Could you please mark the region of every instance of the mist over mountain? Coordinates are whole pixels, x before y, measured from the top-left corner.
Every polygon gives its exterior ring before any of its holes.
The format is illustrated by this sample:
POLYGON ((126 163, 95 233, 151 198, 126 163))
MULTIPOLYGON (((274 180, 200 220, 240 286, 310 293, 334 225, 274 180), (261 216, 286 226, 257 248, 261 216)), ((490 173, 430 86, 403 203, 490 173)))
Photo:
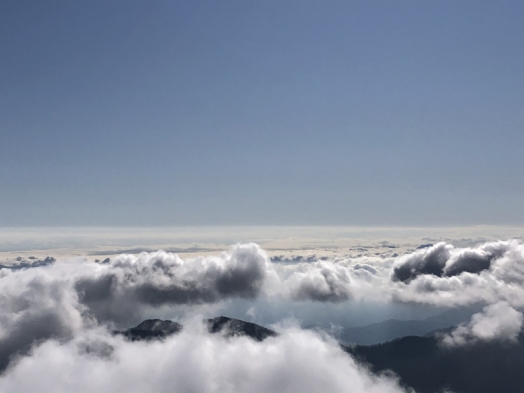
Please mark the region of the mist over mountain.
MULTIPOLYGON (((223 316, 203 320, 203 324, 207 327, 208 333, 221 334, 225 337, 235 337, 244 336, 249 337, 257 341, 262 341, 266 338, 276 336, 276 332, 256 324, 236 319, 223 316)), ((141 340, 164 339, 169 336, 178 333, 183 329, 182 325, 174 321, 154 319, 150 319, 142 322, 135 327, 120 331, 115 331, 114 334, 120 334, 133 341, 141 340)))
MULTIPOLYGON (((452 326, 422 337, 414 335, 371 346, 360 345, 352 346, 341 344, 341 348, 375 373, 394 372, 406 388, 414 388, 416 392, 424 393, 441 392, 445 391, 479 393, 497 392, 506 393, 519 391, 524 382, 524 377, 521 371, 524 366, 524 333, 519 334, 517 342, 511 343, 498 341, 486 342, 478 342, 465 346, 450 347, 443 345, 442 337, 457 327, 452 326)), ((278 336, 276 332, 261 326, 241 320, 221 316, 203 321, 209 332, 231 338, 244 336, 262 342, 265 338, 278 336)), ((147 320, 135 327, 119 333, 134 341, 139 340, 164 339, 170 335, 178 333, 182 330, 182 325, 171 321, 147 320)))
POLYGON ((458 392, 483 392, 482 387, 500 386, 499 391, 512 391, 521 381, 514 373, 521 361, 524 296, 524 245, 516 239, 461 247, 441 242, 395 256, 322 259, 290 262, 273 261, 261 247, 253 243, 235 245, 221 254, 182 258, 176 254, 160 251, 136 255, 122 254, 101 263, 78 258, 0 269, 2 315, 0 319, 0 391, 32 392, 44 385, 43 391, 108 392, 117 388, 145 391, 216 391, 216 386, 226 390, 256 392, 280 391, 329 392, 402 392, 411 387, 422 392, 451 388, 458 392), (331 318, 355 307, 363 314, 397 309, 401 306, 415 313, 425 309, 431 316, 405 320, 385 318, 371 325, 336 325, 331 318), (303 329, 302 322, 293 316, 294 309, 310 316, 323 329, 314 331, 303 329), (268 328, 260 319, 275 311, 280 313, 268 328), (482 383, 474 379, 476 368, 482 372, 482 383), (392 338, 414 334, 426 337, 405 337, 388 342, 392 338), (427 336, 428 331, 440 329, 437 335, 427 336), (360 343, 380 343, 370 346, 354 345, 360 343), (176 377, 166 370, 180 370, 176 377), (154 372, 154 363, 162 368, 154 372), (182 373, 189 366, 192 373, 182 373))
POLYGON ((381 343, 405 336, 422 336, 437 330, 447 328, 469 320, 472 314, 483 308, 480 306, 448 310, 437 315, 420 320, 403 320, 391 319, 369 325, 358 327, 342 327, 336 331, 336 337, 342 342, 349 344, 354 344, 369 345, 381 343))

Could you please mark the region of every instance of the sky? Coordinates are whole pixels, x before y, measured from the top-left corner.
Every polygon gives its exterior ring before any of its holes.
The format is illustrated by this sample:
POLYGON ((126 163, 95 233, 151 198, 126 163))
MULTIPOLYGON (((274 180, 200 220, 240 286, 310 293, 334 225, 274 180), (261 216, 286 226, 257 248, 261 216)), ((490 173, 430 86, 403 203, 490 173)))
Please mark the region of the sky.
POLYGON ((0 10, 0 226, 139 225, 523 225, 522 193, 524 102, 524 3, 520 1, 268 1, 258 2, 94 0, 88 2, 68 1, 2 0, 0 10))

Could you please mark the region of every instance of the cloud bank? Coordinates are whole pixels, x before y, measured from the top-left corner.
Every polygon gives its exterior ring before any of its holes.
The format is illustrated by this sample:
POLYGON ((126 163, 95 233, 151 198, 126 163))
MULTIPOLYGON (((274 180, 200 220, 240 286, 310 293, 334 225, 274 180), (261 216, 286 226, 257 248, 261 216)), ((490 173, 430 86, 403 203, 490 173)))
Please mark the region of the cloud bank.
POLYGON ((113 392, 117 391, 138 392, 247 392, 251 393, 284 392, 314 392, 395 393, 402 392, 395 381, 389 378, 372 376, 369 372, 358 365, 332 341, 322 339, 313 333, 294 329, 287 329, 280 335, 260 343, 246 338, 227 339, 219 335, 211 335, 194 326, 161 342, 131 342, 112 336, 100 329, 84 332, 66 344, 51 340, 36 348, 30 357, 23 358, 0 378, 0 391, 24 392, 113 392))
POLYGON ((163 252, 143 253, 137 257, 132 255, 121 255, 112 259, 108 264, 95 269, 88 274, 78 278, 74 284, 80 300, 99 321, 113 321, 123 323, 138 312, 144 307, 159 307, 165 305, 170 305, 214 303, 229 298, 240 298, 253 299, 259 295, 270 267, 267 255, 256 244, 246 244, 233 247, 229 253, 224 253, 217 257, 201 257, 184 261, 175 254, 163 252))
MULTIPOLYGON (((127 364, 128 355, 138 359, 149 359, 160 368, 178 365, 178 354, 172 354, 173 358, 164 358, 154 344, 129 347, 124 341, 110 336, 106 331, 117 327, 128 327, 161 308, 176 309, 189 306, 195 310, 232 299, 255 300, 263 296, 269 303, 283 300, 303 303, 384 302, 401 302, 453 307, 482 303, 487 306, 482 313, 475 315, 469 323, 459 327, 445 338, 447 345, 459 345, 485 340, 515 340, 522 324, 522 315, 517 309, 524 307, 524 244, 514 240, 485 243, 477 247, 458 248, 446 243, 439 243, 399 257, 383 257, 272 263, 265 252, 255 244, 240 244, 217 256, 183 259, 174 254, 161 251, 137 255, 120 255, 105 263, 96 263, 78 259, 12 269, 0 268, 0 308, 0 371, 12 365, 0 378, 0 391, 30 391, 30 381, 21 377, 31 366, 38 370, 51 391, 71 391, 71 383, 47 370, 45 360, 60 364, 73 375, 92 368, 111 379, 115 375, 132 374, 142 367, 154 376, 141 376, 159 391, 199 389, 193 383, 203 383, 202 391, 228 391, 227 376, 239 383, 229 390, 243 390, 245 381, 256 381, 250 391, 289 389, 307 391, 306 386, 320 386, 312 380, 303 387, 300 381, 292 381, 271 365, 288 362, 300 369, 302 356, 316 356, 335 370, 328 381, 313 370, 299 373, 315 375, 329 388, 323 391, 341 391, 340 387, 349 383, 338 369, 354 375, 354 391, 398 391, 394 381, 383 379, 375 380, 345 357, 341 359, 334 343, 296 331, 296 339, 285 334, 258 347, 248 342, 246 353, 234 345, 228 350, 223 342, 205 335, 183 337, 194 345, 194 352, 186 348, 191 367, 208 378, 193 382, 176 379, 189 387, 161 382, 167 377, 154 372, 148 364, 127 364), (260 375, 243 364, 220 357, 221 353, 248 359, 257 365, 257 356, 267 357, 271 364, 259 365, 260 375), (231 365, 231 369, 213 369, 205 363, 197 364, 202 358, 231 365), (297 340, 311 340, 311 346, 297 340), (155 356, 147 355, 145 347, 155 356), (155 375, 162 381, 153 381, 155 375)), ((85 376, 77 391, 105 390, 85 376)), ((185 344, 175 338, 170 342, 174 349, 181 349, 185 344)), ((294 367, 288 371, 290 376, 299 376, 294 367)))

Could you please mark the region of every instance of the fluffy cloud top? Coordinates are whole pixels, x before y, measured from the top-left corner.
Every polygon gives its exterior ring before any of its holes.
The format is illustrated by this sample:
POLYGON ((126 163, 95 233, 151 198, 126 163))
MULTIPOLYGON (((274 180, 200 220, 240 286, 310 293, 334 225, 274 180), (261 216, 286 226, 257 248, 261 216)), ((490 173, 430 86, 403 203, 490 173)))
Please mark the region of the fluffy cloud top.
POLYGON ((408 282, 420 275, 432 275, 440 277, 446 276, 449 277, 459 275, 464 272, 477 273, 490 268, 492 260, 499 258, 512 246, 509 242, 500 242, 488 243, 477 248, 473 248, 457 249, 451 245, 442 242, 430 247, 424 248, 406 256, 398 259, 393 266, 392 279, 396 281, 408 282))
POLYGON ((325 302, 338 302, 347 300, 351 298, 351 284, 350 275, 346 267, 327 262, 316 262, 309 264, 301 264, 295 267, 294 271, 285 282, 289 288, 292 298, 299 300, 309 300, 325 302))
POLYGON ((126 317, 134 313, 130 308, 145 307, 157 307, 165 305, 213 303, 225 299, 235 297, 252 299, 258 296, 264 283, 267 271, 270 270, 268 256, 256 244, 246 244, 233 247, 230 253, 225 253, 217 257, 202 257, 185 261, 174 254, 161 251, 153 253, 143 253, 136 257, 132 255, 122 255, 112 259, 110 263, 94 270, 91 274, 78 278, 74 284, 81 303, 87 306, 98 320, 125 321, 126 317))
POLYGON ((479 341, 492 341, 496 340, 514 342, 516 341, 521 330, 524 317, 522 313, 514 309, 507 302, 498 302, 498 303, 485 307, 482 313, 478 313, 473 315, 470 322, 459 326, 448 335, 445 335, 442 340, 444 345, 449 346, 453 346, 469 344, 479 341))
POLYGON ((279 392, 312 392, 399 393, 403 391, 394 380, 386 377, 375 377, 358 365, 332 341, 323 339, 313 333, 294 329, 285 330, 277 337, 267 339, 261 343, 245 338, 228 339, 218 335, 209 335, 193 325, 178 335, 169 338, 162 342, 131 342, 111 336, 101 329, 86 331, 66 343, 51 340, 36 348, 30 357, 23 358, 0 378, 0 392, 39 392, 68 393, 125 391, 130 392, 241 392, 256 393, 279 392))
POLYGON ((33 344, 50 339, 70 340, 86 330, 101 325, 128 327, 160 307, 172 308, 212 304, 234 298, 251 300, 264 295, 270 302, 285 298, 289 301, 338 303, 348 301, 414 302, 449 307, 482 303, 493 306, 449 337, 453 342, 490 337, 513 337, 521 316, 515 308, 524 307, 524 245, 516 241, 499 241, 472 248, 459 248, 443 243, 396 258, 302 262, 290 264, 271 263, 266 253, 255 244, 238 245, 218 256, 182 259, 175 254, 163 252, 143 253, 138 256, 121 255, 102 265, 82 260, 60 261, 47 265, 20 269, 0 269, 0 309, 0 371, 19 354, 27 354, 33 344))
POLYGON ((171 305, 211 303, 232 297, 255 298, 259 293, 266 277, 268 257, 256 244, 234 246, 230 252, 217 257, 198 258, 193 260, 182 260, 176 255, 160 251, 150 254, 144 253, 139 256, 122 255, 107 264, 98 264, 80 260, 54 263, 50 265, 18 270, 0 269, 0 279, 2 290, 0 294, 0 371, 6 367, 15 355, 28 352, 33 343, 52 338, 69 339, 81 329, 103 323, 125 327, 142 319, 146 310, 166 305, 171 305))
POLYGON ((450 245, 441 243, 427 249, 420 250, 402 257, 394 262, 391 275, 391 282, 389 287, 391 298, 397 301, 423 303, 449 307, 481 303, 493 304, 504 300, 515 307, 524 307, 524 245, 516 241, 501 241, 484 244, 476 248, 455 248, 450 245))

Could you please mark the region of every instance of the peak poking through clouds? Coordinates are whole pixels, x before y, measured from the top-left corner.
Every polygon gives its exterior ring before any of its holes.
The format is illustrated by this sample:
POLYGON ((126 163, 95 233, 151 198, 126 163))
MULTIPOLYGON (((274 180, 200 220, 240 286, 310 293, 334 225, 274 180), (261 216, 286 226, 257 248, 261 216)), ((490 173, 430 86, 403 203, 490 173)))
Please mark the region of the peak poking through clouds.
POLYGON ((154 341, 143 343, 132 342, 113 336, 102 330, 83 332, 67 343, 52 341, 45 342, 33 351, 30 357, 23 358, 0 378, 0 391, 24 393, 35 392, 100 392, 130 391, 135 392, 241 392, 256 393, 279 392, 311 392, 398 393, 403 392, 394 379, 386 377, 376 377, 360 366, 332 340, 324 339, 313 333, 294 328, 286 329, 277 337, 270 337, 260 343, 245 337, 226 337, 206 332, 201 325, 187 326, 183 331, 162 341, 154 341), (87 352, 83 349, 88 346, 105 350, 87 352))
MULTIPOLYGON (((289 263, 272 263, 265 252, 256 244, 238 244, 220 255, 184 259, 175 254, 159 251, 137 255, 120 255, 103 264, 87 261, 79 258, 19 269, 0 269, 1 296, 0 337, 0 391, 31 391, 30 380, 22 380, 22 375, 31 375, 29 369, 47 370, 46 362, 63 363, 71 375, 92 367, 104 375, 108 387, 114 387, 114 380, 132 367, 128 356, 143 359, 161 359, 173 367, 181 367, 178 353, 159 355, 159 343, 137 344, 133 347, 108 333, 113 329, 126 329, 147 318, 171 315, 201 320, 214 310, 235 299, 248 304, 251 315, 257 315, 258 299, 264 299, 265 307, 276 307, 283 302, 308 307, 313 304, 376 303, 389 304, 401 302, 443 307, 485 304, 485 309, 443 339, 448 345, 459 345, 484 340, 501 340, 511 343, 520 331, 523 317, 519 310, 524 306, 524 244, 514 240, 486 243, 475 247, 459 248, 443 242, 399 257, 370 257, 289 263)), ((221 338, 211 338, 195 327, 199 333, 184 331, 180 337, 167 339, 169 349, 185 351, 192 356, 190 363, 202 376, 201 381, 178 380, 174 382, 162 374, 136 374, 138 391, 167 391, 171 389, 209 391, 226 389, 227 377, 209 380, 209 375, 243 375, 231 389, 237 391, 279 391, 287 389, 309 391, 306 387, 325 386, 324 391, 345 391, 342 386, 354 386, 354 391, 398 392, 398 387, 393 380, 372 377, 339 351, 332 341, 295 329, 293 336, 285 333, 259 344, 234 340, 229 350, 221 338), (301 357, 312 357, 329 365, 330 371, 304 365, 301 357), (296 380, 300 366, 309 372, 307 386, 296 380), (251 368, 227 357, 232 355, 261 365, 251 368), (253 389, 243 386, 242 378, 254 381, 253 389), (210 364, 198 364, 199 358, 207 356, 210 364), (344 378, 345 373, 353 373, 353 383, 344 378), (278 365, 290 367, 287 371, 278 369, 278 365), (213 369, 213 363, 223 364, 213 369)), ((104 387, 82 380, 77 390, 57 375, 44 381, 51 391, 104 391, 104 387)), ((41 380, 54 373, 51 369, 48 374, 41 374, 41 380)))

